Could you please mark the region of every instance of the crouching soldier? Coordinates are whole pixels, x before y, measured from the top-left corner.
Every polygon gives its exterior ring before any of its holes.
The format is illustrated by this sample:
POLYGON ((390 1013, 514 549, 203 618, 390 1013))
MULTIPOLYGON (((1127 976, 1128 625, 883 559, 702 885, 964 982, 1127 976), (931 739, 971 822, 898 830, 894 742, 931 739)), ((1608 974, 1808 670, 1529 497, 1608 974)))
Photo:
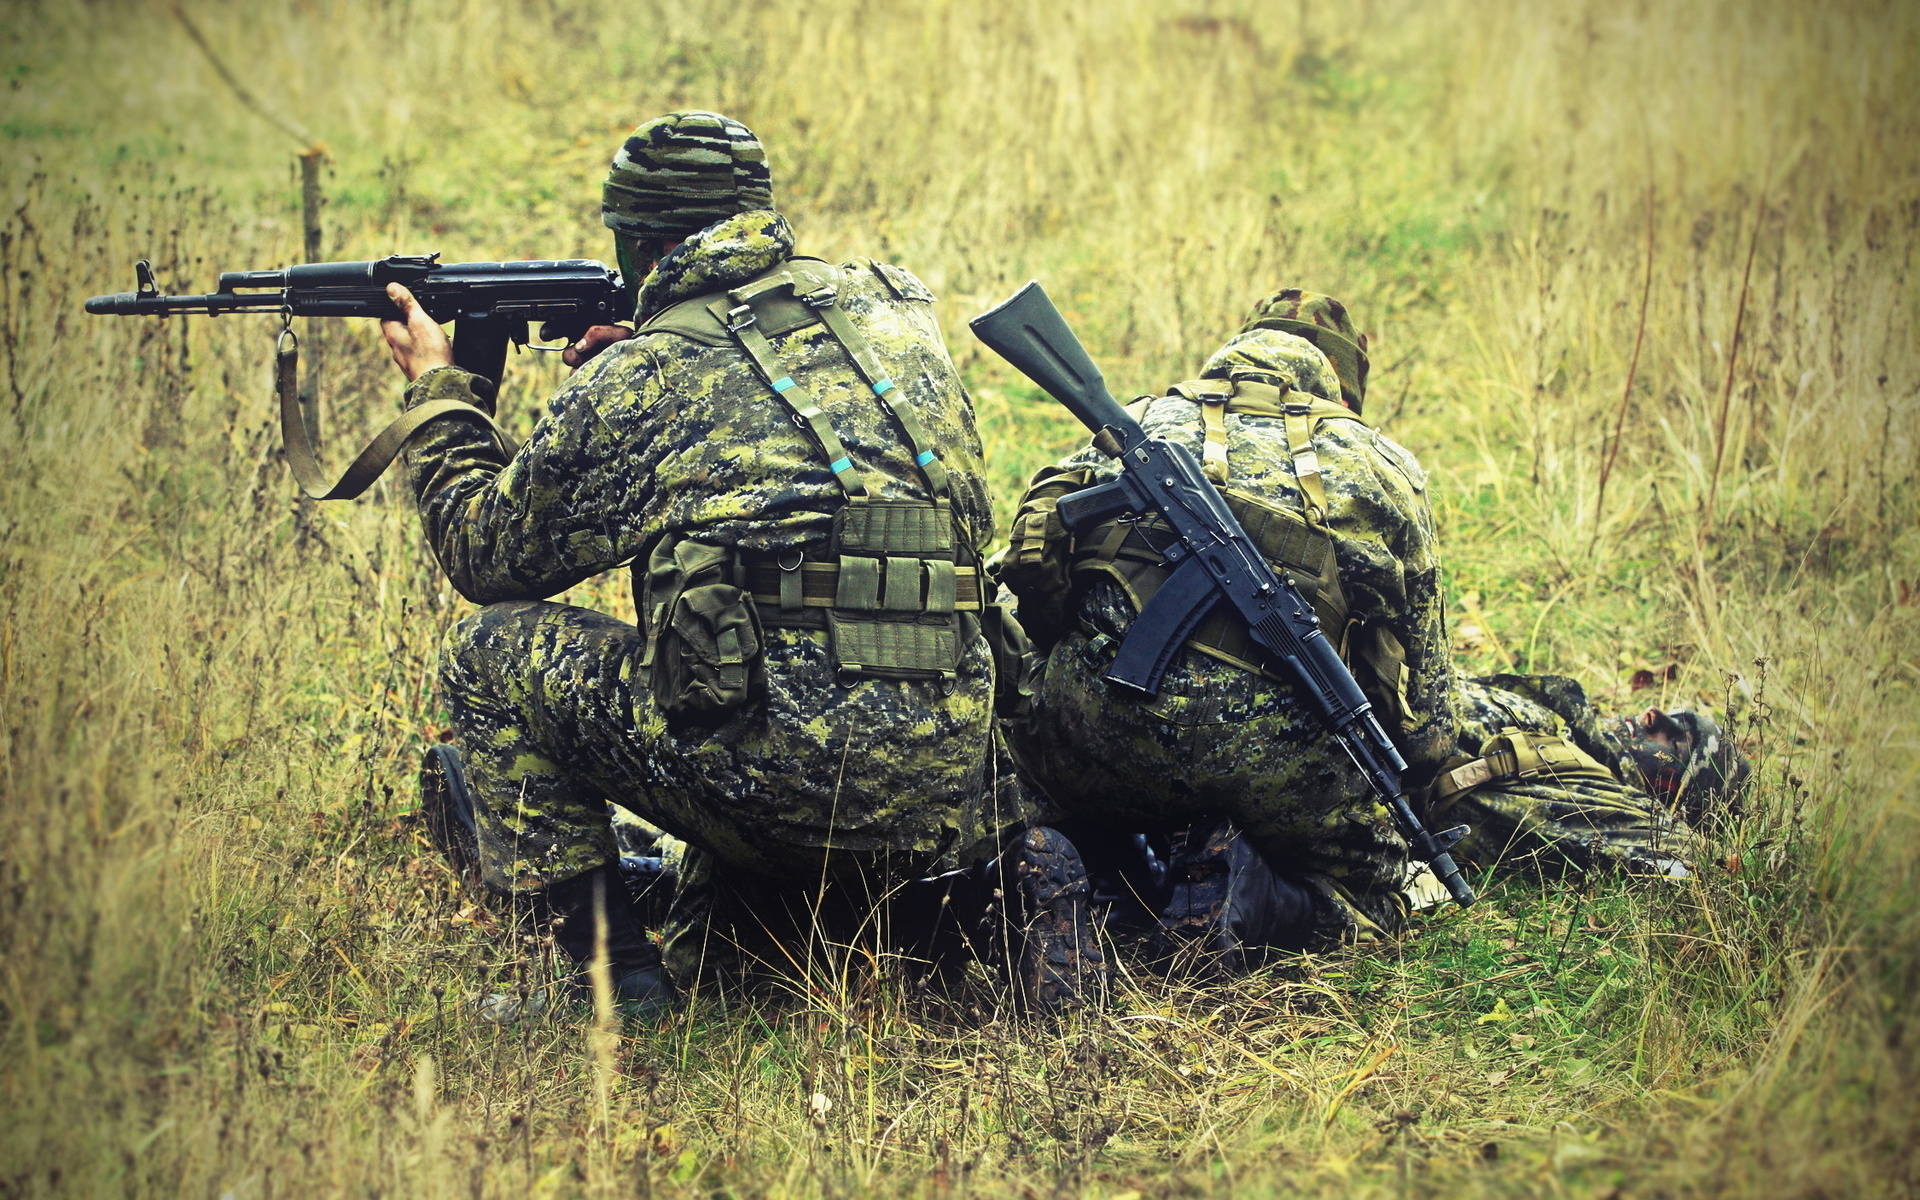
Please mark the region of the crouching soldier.
MULTIPOLYGON (((645 1011, 673 1002, 675 983, 624 902, 607 802, 615 801, 705 856, 701 877, 750 879, 758 886, 844 887, 870 897, 995 855, 998 834, 1026 816, 996 773, 993 657, 983 634, 979 551, 994 528, 975 421, 920 280, 896 266, 859 259, 838 265, 794 255, 794 231, 775 209, 762 145, 735 120, 691 111, 643 123, 622 145, 604 189, 604 219, 637 299, 634 328, 596 327, 566 355, 580 369, 555 396, 525 445, 509 457, 472 421, 439 420, 412 441, 407 462, 426 536, 455 588, 482 608, 450 630, 440 671, 472 797, 483 878, 491 887, 525 896, 553 922, 557 945, 581 965, 592 959, 600 925, 619 1001, 645 1011), (545 599, 597 574, 631 562, 639 625, 545 599)), ((396 287, 406 320, 384 326, 412 406, 448 398, 488 408, 487 389, 452 364, 443 332, 396 287)))
MULTIPOLYGON (((1264 660, 1237 614, 1218 607, 1176 654, 1152 700, 1111 687, 1102 679, 1136 615, 1171 573, 1161 552, 1173 539, 1157 518, 1118 520, 1072 535, 1054 510, 1061 497, 1114 476, 1118 465, 1090 448, 1035 476, 1016 519, 1000 578, 1018 598, 1020 619, 1046 657, 1036 683, 1031 716, 1010 734, 1017 759, 1060 813, 1103 829, 1160 834, 1209 819, 1228 821, 1275 871, 1262 891, 1260 928, 1247 936, 1301 948, 1374 938, 1402 926, 1407 849, 1385 809, 1282 667, 1264 660)), ((1289 574, 1314 607, 1408 765, 1407 784, 1424 787, 1454 750, 1455 682, 1446 644, 1434 530, 1422 472, 1412 455, 1366 425, 1359 414, 1368 360, 1343 306, 1328 297, 1288 289, 1274 297, 1189 380, 1130 408, 1149 434, 1192 449, 1274 570, 1289 574)))
MULTIPOLYGON (((1689 823, 1736 801, 1747 774, 1737 749, 1703 714, 1653 712, 1603 725, 1574 681, 1546 675, 1461 679, 1451 665, 1424 474, 1409 454, 1361 423, 1367 372, 1366 344, 1337 300, 1288 288, 1258 302, 1235 338, 1192 380, 1134 409, 1154 434, 1200 445, 1208 471, 1271 563, 1305 591, 1410 767, 1404 781, 1429 829, 1465 822, 1472 832, 1453 852, 1464 865, 1551 875, 1594 868, 1675 877, 1686 874, 1701 845, 1689 823)), ((1114 917, 1140 919, 1160 951, 1198 946, 1243 964, 1273 949, 1300 949, 1392 931, 1416 900, 1402 847, 1317 719, 1296 700, 1287 679, 1258 658, 1235 619, 1215 613, 1177 656, 1158 700, 1145 702, 1109 689, 1100 676, 1127 624, 1166 575, 1154 522, 1112 525, 1072 539, 1053 511, 1061 496, 1100 479, 1101 460, 1084 453, 1037 475, 1019 512, 1001 573, 1035 642, 1051 646, 1029 721, 1014 730, 1014 747, 1091 861, 1098 891, 1115 900, 1114 917)))

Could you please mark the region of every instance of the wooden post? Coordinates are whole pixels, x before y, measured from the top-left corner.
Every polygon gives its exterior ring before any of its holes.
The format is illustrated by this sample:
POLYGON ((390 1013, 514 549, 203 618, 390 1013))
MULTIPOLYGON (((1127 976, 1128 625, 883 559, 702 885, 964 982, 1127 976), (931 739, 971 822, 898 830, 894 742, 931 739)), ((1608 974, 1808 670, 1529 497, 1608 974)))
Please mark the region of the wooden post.
MULTIPOLYGON (((321 182, 321 169, 327 158, 324 147, 316 142, 300 154, 302 216, 304 260, 309 263, 323 261, 321 210, 324 204, 321 182)), ((321 413, 319 378, 324 359, 324 320, 307 319, 305 333, 306 367, 300 393, 301 411, 311 438, 317 445, 321 438, 321 413)))

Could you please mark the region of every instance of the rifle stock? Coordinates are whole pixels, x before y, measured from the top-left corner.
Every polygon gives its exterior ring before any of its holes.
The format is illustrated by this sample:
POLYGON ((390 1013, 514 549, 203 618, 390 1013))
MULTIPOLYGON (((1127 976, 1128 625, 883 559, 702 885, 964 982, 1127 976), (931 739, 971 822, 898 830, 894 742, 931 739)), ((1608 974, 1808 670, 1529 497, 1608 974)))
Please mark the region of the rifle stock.
POLYGON ((1124 446, 1130 446, 1146 438, 1139 424, 1113 399, 1100 372, 1037 281, 1031 281, 1007 301, 969 322, 976 336, 1072 412, 1090 429, 1115 428, 1124 446))

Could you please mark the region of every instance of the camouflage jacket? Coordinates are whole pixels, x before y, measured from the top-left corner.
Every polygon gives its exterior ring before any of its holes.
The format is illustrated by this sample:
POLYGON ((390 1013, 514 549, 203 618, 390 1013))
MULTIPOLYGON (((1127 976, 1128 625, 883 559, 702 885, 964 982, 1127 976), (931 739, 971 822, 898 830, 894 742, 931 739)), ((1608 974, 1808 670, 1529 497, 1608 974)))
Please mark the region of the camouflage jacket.
MULTIPOLYGON (((412 440, 406 461, 428 539, 454 587, 475 603, 544 598, 641 555, 664 534, 763 552, 823 543, 845 495, 820 452, 735 345, 708 347, 667 332, 643 332, 602 352, 562 386, 524 446, 508 460, 483 429, 467 421, 435 421, 412 440)), ((839 301, 916 410, 947 467, 959 536, 979 548, 993 527, 980 443, 969 400, 948 356, 924 285, 900 267, 857 260, 845 265, 839 301)), ((826 412, 872 494, 881 499, 926 499, 927 491, 903 439, 824 326, 816 325, 773 339, 782 363, 826 412)), ((763 210, 727 217, 690 238, 658 265, 639 290, 639 320, 677 301, 741 284, 791 257, 794 236, 782 216, 763 210)), ((470 374, 449 366, 424 373, 407 391, 408 406, 446 397, 474 402, 470 374)))
MULTIPOLYGON (((1405 653, 1405 711, 1388 725, 1410 767, 1409 784, 1417 787, 1453 753, 1456 728, 1453 666, 1446 631, 1436 534, 1423 472, 1413 455, 1362 422, 1355 413, 1320 420, 1312 437, 1327 504, 1325 518, 1351 620, 1389 630, 1405 653)), ((1065 573, 1066 551, 1024 555, 1040 569, 1020 570, 1024 539, 1068 539, 1052 508, 1065 491, 1116 477, 1119 467, 1090 446, 1035 476, 1013 525, 1014 539, 1000 577, 1020 599, 1019 615, 1040 640, 1074 625, 1117 635, 1131 622, 1132 612, 1120 590, 1101 581, 1089 587, 1065 573)), ((1283 419, 1229 411, 1224 416, 1230 488, 1299 513, 1304 509, 1283 419)), ((1244 372, 1338 404, 1339 384, 1322 353, 1295 335, 1260 329, 1237 337, 1207 363, 1208 377, 1244 372)), ((1200 457, 1205 437, 1201 406, 1182 397, 1146 398, 1130 408, 1151 436, 1182 444, 1200 457)), ((1259 680, 1255 686, 1294 708, 1290 685, 1259 680)), ((1209 660, 1202 670, 1224 676, 1239 669, 1209 660)))

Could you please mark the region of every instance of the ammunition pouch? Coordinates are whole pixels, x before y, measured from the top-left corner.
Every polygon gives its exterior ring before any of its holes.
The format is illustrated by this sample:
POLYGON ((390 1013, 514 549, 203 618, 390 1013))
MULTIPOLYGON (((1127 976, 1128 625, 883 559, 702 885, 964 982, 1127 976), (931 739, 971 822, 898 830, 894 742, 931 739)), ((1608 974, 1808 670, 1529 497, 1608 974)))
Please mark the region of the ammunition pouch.
POLYGON ((733 552, 728 548, 694 541, 662 539, 650 554, 640 597, 648 635, 641 665, 649 672, 650 691, 658 708, 671 720, 716 721, 764 695, 763 641, 759 614, 749 592, 733 584, 733 552))
POLYGON ((976 563, 962 563, 951 512, 945 501, 878 501, 854 500, 836 513, 830 543, 816 556, 792 549, 781 554, 744 556, 743 577, 765 627, 825 629, 833 663, 845 684, 862 677, 953 682, 960 659, 984 610, 984 581, 976 563))

